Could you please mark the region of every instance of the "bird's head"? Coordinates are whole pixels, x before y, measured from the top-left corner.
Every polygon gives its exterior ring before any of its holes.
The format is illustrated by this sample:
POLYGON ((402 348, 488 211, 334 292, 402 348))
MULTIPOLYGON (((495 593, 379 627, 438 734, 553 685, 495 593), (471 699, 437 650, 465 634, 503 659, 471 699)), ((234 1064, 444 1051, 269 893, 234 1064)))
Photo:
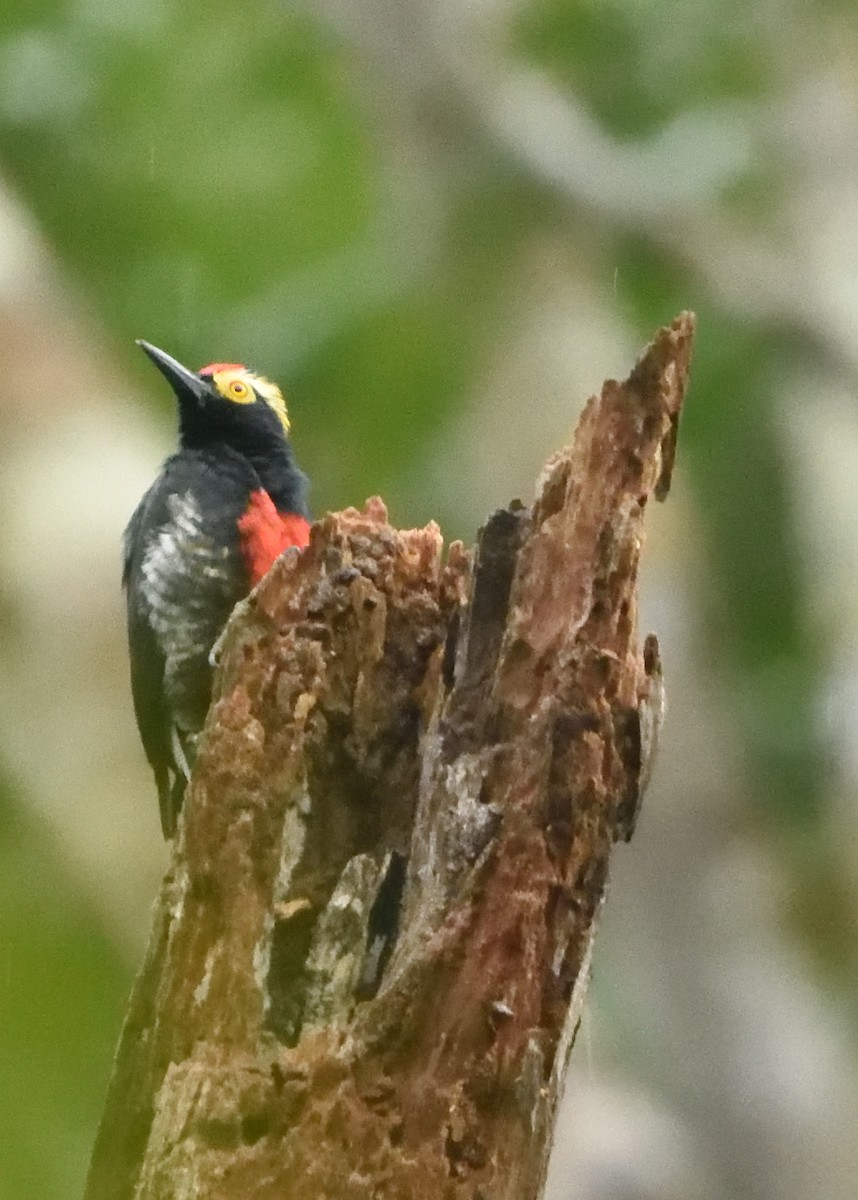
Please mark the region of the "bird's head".
POLYGON ((287 437, 290 424, 284 397, 275 384, 240 364, 230 363, 213 363, 196 372, 188 369, 167 353, 139 339, 138 344, 170 383, 178 402, 181 443, 188 448, 199 448, 222 442, 244 452, 264 449, 266 444, 281 442, 287 437))

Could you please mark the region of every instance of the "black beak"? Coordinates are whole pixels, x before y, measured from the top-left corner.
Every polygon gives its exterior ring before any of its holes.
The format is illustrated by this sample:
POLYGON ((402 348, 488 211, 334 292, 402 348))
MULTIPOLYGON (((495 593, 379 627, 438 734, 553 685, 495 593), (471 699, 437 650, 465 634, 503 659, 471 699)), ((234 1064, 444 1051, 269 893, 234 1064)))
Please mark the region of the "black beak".
POLYGON ((195 373, 185 367, 165 352, 139 338, 137 343, 168 381, 173 389, 178 399, 190 398, 200 403, 206 400, 210 394, 208 384, 195 373))

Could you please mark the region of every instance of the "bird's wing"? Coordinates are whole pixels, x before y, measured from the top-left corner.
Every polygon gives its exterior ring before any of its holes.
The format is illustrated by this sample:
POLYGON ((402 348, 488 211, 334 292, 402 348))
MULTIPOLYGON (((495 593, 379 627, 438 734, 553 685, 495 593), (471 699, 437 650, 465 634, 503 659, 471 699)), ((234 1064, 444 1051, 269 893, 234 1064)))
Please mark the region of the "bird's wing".
POLYGON ((235 604, 248 590, 247 568, 240 551, 238 520, 258 479, 247 461, 227 452, 184 452, 169 459, 131 518, 124 539, 123 581, 126 591, 132 690, 135 712, 144 748, 156 776, 166 833, 172 808, 170 774, 181 775, 187 769, 174 750, 202 727, 210 696, 209 652, 235 604))

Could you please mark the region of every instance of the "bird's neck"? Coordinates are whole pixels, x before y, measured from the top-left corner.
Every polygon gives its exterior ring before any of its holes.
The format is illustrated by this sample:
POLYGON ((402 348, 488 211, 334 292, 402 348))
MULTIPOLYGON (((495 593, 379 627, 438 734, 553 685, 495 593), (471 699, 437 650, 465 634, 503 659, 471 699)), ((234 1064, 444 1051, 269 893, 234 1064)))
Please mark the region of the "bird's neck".
POLYGON ((291 443, 286 436, 272 436, 271 429, 230 429, 220 441, 212 435, 211 426, 199 424, 194 413, 180 412, 179 442, 182 450, 215 450, 219 444, 228 452, 239 455, 250 463, 264 488, 270 496, 278 512, 309 516, 307 501, 307 478, 297 465, 291 443))
POLYGON ((251 449, 246 455, 278 511, 294 513, 308 518, 307 493, 307 478, 298 466, 290 442, 285 438, 282 443, 251 449))

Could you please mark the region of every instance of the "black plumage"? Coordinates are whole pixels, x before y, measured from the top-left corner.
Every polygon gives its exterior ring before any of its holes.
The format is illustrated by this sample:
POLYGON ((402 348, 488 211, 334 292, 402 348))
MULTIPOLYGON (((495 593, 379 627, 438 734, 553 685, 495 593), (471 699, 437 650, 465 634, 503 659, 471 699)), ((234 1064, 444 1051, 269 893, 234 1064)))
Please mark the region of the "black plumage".
MULTIPOLYGON (((283 516, 290 540, 299 545, 307 527, 306 480, 295 463, 286 430, 288 425, 281 399, 275 407, 260 393, 252 400, 233 401, 219 392, 219 375, 193 374, 162 353, 143 345, 177 392, 180 415, 180 451, 169 459, 135 511, 124 534, 123 584, 126 594, 132 693, 141 739, 156 780, 164 836, 172 837, 194 755, 196 736, 203 726, 211 695, 210 652, 236 603, 246 596, 253 582, 253 563, 240 522, 254 497, 270 504, 272 517, 283 516)), ((234 365, 235 379, 272 386, 234 365)))

